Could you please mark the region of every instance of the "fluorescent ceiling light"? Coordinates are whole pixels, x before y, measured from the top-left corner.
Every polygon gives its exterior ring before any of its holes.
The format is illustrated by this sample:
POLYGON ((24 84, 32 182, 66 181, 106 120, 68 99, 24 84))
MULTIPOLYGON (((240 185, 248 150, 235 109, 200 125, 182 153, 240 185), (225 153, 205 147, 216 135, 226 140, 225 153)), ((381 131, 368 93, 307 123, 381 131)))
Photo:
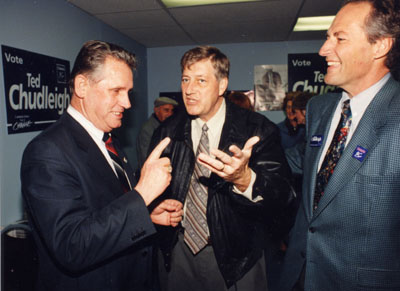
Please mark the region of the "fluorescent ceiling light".
POLYGON ((293 30, 294 31, 309 31, 328 30, 335 16, 320 16, 318 17, 302 17, 298 18, 297 22, 293 30))
POLYGON ((259 0, 161 0, 167 8, 180 7, 194 6, 205 5, 224 4, 231 3, 248 2, 252 2, 261 1, 259 0))

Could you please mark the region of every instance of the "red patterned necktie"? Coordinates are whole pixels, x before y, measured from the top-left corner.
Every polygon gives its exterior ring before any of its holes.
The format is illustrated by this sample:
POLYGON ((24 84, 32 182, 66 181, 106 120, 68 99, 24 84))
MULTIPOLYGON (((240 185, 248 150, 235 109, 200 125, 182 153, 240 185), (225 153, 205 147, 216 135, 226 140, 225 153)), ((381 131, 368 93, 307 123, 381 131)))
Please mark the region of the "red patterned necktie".
POLYGON ((331 143, 327 151, 324 159, 321 166, 320 170, 317 175, 316 184, 313 207, 314 211, 317 209, 319 201, 324 194, 325 188, 338 162, 345 147, 347 137, 350 126, 351 126, 352 116, 350 105, 350 99, 343 102, 341 118, 331 143))
POLYGON ((105 143, 108 152, 111 158, 119 180, 125 193, 131 190, 131 187, 125 171, 123 165, 123 164, 113 143, 111 134, 109 133, 105 133, 103 139, 105 143))

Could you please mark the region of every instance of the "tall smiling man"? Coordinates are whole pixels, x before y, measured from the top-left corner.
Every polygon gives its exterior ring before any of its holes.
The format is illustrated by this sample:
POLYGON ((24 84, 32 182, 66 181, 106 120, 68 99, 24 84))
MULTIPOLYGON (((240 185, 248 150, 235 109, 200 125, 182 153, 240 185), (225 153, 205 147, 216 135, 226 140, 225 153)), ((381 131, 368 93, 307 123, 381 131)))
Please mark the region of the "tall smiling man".
POLYGON ((163 201, 149 213, 148 205, 169 185, 171 172, 169 159, 159 157, 169 141, 164 139, 150 155, 142 168, 140 180, 136 183, 131 168, 110 131, 121 126, 124 111, 130 108, 129 93, 133 86, 133 72, 136 62, 135 56, 118 46, 100 41, 87 41, 77 56, 71 75, 70 89, 72 93, 71 104, 66 113, 52 126, 33 139, 24 152, 21 169, 22 190, 38 254, 39 268, 36 290, 61 291, 103 291, 152 290, 152 253, 151 240, 156 231, 153 223, 176 226, 182 218, 181 202, 170 200, 163 201))
POLYGON ((315 97, 310 101, 307 111, 307 145, 304 168, 303 197, 289 243, 280 290, 338 291, 371 290, 400 290, 400 113, 400 83, 394 80, 393 75, 398 72, 400 56, 400 2, 396 0, 352 0, 346 2, 329 28, 326 41, 320 50, 320 55, 326 58, 328 65, 325 83, 343 88, 343 93, 315 97))
POLYGON ((164 152, 165 156, 169 157, 173 168, 171 184, 163 194, 167 198, 173 198, 185 204, 184 220, 180 229, 166 228, 161 230, 161 248, 163 255, 161 269, 163 290, 176 291, 240 290, 245 291, 267 290, 265 265, 263 255, 267 225, 274 213, 279 213, 286 205, 291 189, 288 182, 289 170, 281 146, 277 127, 271 122, 261 115, 239 107, 225 99, 223 95, 228 85, 229 59, 215 47, 202 46, 187 51, 181 59, 182 80, 181 85, 183 100, 187 111, 175 115, 158 129, 153 137, 153 145, 165 137, 171 137, 171 142, 164 152))

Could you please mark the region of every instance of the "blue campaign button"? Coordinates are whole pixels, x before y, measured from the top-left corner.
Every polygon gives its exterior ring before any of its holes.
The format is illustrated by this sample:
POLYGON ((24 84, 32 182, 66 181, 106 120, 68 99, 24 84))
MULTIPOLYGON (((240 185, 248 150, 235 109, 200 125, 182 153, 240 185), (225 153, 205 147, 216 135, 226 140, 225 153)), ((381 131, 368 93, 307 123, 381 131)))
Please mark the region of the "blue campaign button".
POLYGON ((322 144, 323 139, 323 135, 313 135, 310 140, 310 146, 313 147, 320 147, 322 144))
POLYGON ((360 146, 359 147, 358 145, 353 153, 353 158, 354 158, 360 161, 361 162, 363 161, 368 151, 368 150, 360 146))

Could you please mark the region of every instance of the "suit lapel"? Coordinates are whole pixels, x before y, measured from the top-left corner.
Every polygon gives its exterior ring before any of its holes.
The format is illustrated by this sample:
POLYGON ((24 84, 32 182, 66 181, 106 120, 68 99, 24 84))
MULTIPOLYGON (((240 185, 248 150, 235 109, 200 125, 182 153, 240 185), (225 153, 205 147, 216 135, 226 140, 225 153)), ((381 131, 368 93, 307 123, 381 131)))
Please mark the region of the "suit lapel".
POLYGON ((307 148, 309 152, 307 156, 310 160, 306 164, 310 165, 303 171, 307 173, 311 173, 309 182, 307 181, 308 190, 302 192, 307 193, 311 193, 311 195, 303 195, 304 205, 307 205, 307 213, 310 221, 313 214, 313 200, 316 182, 316 174, 318 171, 318 165, 325 145, 327 141, 327 138, 336 106, 340 100, 341 96, 339 93, 334 96, 326 96, 323 104, 330 103, 322 109, 318 106, 311 112, 307 115, 313 120, 310 125, 307 148), (311 138, 321 138, 321 142, 320 146, 311 146, 311 138), (316 121, 313 116, 319 116, 316 121))
POLYGON ((368 153, 372 151, 379 142, 379 130, 386 122, 386 112, 388 112, 389 103, 393 97, 398 85, 393 79, 389 79, 382 89, 377 94, 367 108, 357 128, 345 149, 335 169, 325 190, 324 194, 319 203, 317 210, 315 211, 313 219, 317 217, 329 204, 342 189, 348 185, 368 157, 368 153), (355 151, 360 148, 367 151, 362 160, 354 157, 355 151))
POLYGON ((118 179, 108 163, 105 157, 96 144, 84 128, 74 119, 67 113, 65 121, 67 127, 70 128, 70 131, 77 145, 81 150, 82 158, 85 159, 89 166, 98 177, 98 181, 106 187, 110 189, 111 192, 116 193, 123 193, 121 185, 118 179))
POLYGON ((126 155, 121 144, 120 143, 118 138, 113 134, 113 141, 115 148, 122 163, 125 171, 129 180, 129 182, 132 188, 133 188, 136 183, 134 180, 134 172, 129 163, 126 155))

